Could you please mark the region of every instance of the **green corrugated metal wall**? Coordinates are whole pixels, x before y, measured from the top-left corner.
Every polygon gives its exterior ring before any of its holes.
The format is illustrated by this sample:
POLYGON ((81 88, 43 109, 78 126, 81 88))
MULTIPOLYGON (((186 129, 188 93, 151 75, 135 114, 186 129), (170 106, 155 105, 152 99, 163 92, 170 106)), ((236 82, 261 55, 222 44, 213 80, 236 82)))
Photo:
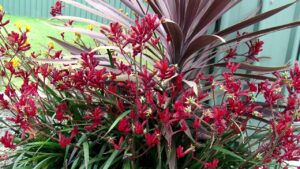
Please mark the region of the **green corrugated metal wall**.
MULTIPOLYGON (((262 65, 280 65, 299 58, 299 52, 300 28, 295 28, 271 34, 262 38, 265 42, 264 51, 260 54, 263 56, 271 56, 272 60, 259 63, 262 65)), ((262 7, 260 11, 264 12, 279 6, 289 3, 294 0, 242 0, 242 2, 237 6, 229 12, 227 12, 221 21, 221 28, 227 27, 245 18, 250 15, 257 10, 260 5, 262 7)), ((0 0, 0 4, 2 4, 8 13, 13 15, 37 17, 46 18, 50 17, 49 12, 50 12, 50 8, 56 0, 0 0)), ((300 16, 300 3, 296 4, 286 10, 270 18, 269 19, 258 24, 245 29, 245 31, 252 31, 257 29, 261 29, 297 20, 299 20, 300 16)), ((106 22, 101 18, 72 6, 67 6, 64 10, 64 15, 72 15, 79 16, 100 21, 102 22, 106 22)), ((120 3, 120 0, 109 0, 107 1, 118 8, 123 8, 124 10, 124 5, 120 3)), ((84 0, 76 0, 79 2, 84 2, 84 0)), ((125 10, 128 12, 128 9, 125 10)))

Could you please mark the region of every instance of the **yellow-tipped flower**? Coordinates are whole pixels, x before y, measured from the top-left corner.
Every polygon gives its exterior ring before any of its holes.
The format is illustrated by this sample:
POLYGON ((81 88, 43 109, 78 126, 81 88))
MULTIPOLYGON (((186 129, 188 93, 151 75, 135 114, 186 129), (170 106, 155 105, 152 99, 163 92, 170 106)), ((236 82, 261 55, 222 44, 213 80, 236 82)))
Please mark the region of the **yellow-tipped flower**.
POLYGON ((20 66, 20 60, 19 59, 15 57, 15 59, 14 57, 11 61, 13 67, 16 68, 20 66))
POLYGON ((31 29, 30 25, 27 25, 25 26, 26 32, 30 32, 31 30, 31 29))
POLYGON ((18 29, 21 29, 22 25, 23 24, 19 21, 15 22, 14 26, 18 29))
POLYGON ((0 3, 0 12, 3 11, 3 7, 0 3))
POLYGON ((55 44, 52 40, 50 43, 49 41, 48 47, 49 49, 53 49, 55 46, 55 44))
POLYGON ((25 45, 29 45, 30 43, 28 39, 28 37, 25 42, 25 45))
POLYGON ((81 34, 77 32, 75 32, 75 34, 76 38, 80 39, 81 38, 81 34))
POLYGON ((87 29, 91 31, 93 31, 94 27, 93 25, 89 24, 88 26, 87 24, 87 29))

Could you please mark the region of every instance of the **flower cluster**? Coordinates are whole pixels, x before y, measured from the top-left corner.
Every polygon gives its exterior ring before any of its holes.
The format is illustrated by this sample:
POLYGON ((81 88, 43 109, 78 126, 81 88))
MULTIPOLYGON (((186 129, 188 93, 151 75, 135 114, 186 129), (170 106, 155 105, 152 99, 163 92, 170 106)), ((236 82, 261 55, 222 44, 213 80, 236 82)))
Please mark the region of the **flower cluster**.
POLYGON ((51 7, 51 11, 50 14, 54 17, 58 15, 62 15, 62 10, 64 6, 61 1, 56 1, 56 3, 51 7))
POLYGON ((159 40, 158 38, 153 38, 154 31, 155 31, 160 24, 160 22, 157 16, 158 15, 152 15, 148 14, 143 18, 142 17, 141 21, 137 20, 135 21, 136 25, 137 26, 132 26, 130 30, 127 33, 123 30, 122 26, 118 23, 111 23, 109 28, 107 27, 102 27, 102 33, 106 35, 110 41, 114 42, 115 44, 123 49, 125 47, 130 44, 132 47, 133 52, 133 56, 135 56, 141 53, 142 53, 143 49, 147 47, 146 44, 148 42, 152 45, 156 46, 156 45, 159 40))

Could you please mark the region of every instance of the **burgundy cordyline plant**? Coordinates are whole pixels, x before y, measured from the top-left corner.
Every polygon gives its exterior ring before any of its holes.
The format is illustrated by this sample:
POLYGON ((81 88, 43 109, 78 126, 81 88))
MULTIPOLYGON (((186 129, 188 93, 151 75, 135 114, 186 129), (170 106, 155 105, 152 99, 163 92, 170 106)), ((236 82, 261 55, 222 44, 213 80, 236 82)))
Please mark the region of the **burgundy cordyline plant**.
POLYGON ((253 63, 260 60, 259 54, 263 49, 263 43, 259 37, 265 34, 299 25, 300 21, 253 32, 240 32, 241 29, 261 21, 293 5, 297 1, 245 20, 221 31, 210 31, 216 21, 227 11, 240 2, 240 0, 152 0, 145 1, 133 0, 121 0, 135 15, 126 15, 103 0, 86 0, 87 6, 73 0, 60 0, 51 7, 51 15, 56 19, 62 21, 62 25, 51 25, 57 28, 75 33, 73 42, 67 42, 63 31, 60 39, 49 37, 52 41, 64 48, 64 51, 57 50, 52 42, 44 52, 31 52, 27 37, 29 30, 21 28, 14 32, 7 30, 6 25, 10 22, 4 19, 4 11, 0 10, 0 71, 3 88, 0 95, 0 107, 11 115, 0 120, 7 127, 0 141, 6 149, 0 151, 0 158, 6 161, 2 168, 72 168, 99 169, 118 168, 178 169, 253 168, 262 169, 271 167, 282 168, 290 168, 289 161, 300 160, 300 139, 298 122, 300 118, 299 106, 300 80, 300 69, 297 61, 294 66, 268 67, 253 66, 253 63), (70 4, 111 21, 108 26, 92 20, 71 16, 62 16, 63 10, 70 4), (74 27, 72 22, 83 22, 88 24, 87 29, 74 27), (81 36, 90 36, 91 42, 85 43, 81 36), (245 51, 237 50, 243 44, 248 47, 245 51), (229 34, 237 34, 234 38, 228 40, 229 34), (213 71, 217 67, 224 71, 213 71))

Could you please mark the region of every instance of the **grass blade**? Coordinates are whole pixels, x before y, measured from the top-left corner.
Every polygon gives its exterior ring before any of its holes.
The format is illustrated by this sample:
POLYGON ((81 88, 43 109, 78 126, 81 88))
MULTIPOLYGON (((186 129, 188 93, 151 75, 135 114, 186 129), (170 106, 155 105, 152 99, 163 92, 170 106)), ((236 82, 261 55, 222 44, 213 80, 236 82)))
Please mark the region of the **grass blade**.
POLYGON ((130 110, 128 110, 126 111, 119 116, 118 117, 113 123, 109 129, 104 136, 104 137, 117 125, 120 120, 121 120, 132 111, 130 110))
POLYGON ((84 156, 85 169, 88 169, 89 159, 89 146, 88 142, 84 142, 83 144, 84 156))
POLYGON ((233 157, 241 161, 245 161, 245 159, 244 159, 238 155, 228 150, 218 146, 214 146, 211 148, 222 153, 233 157))
POLYGON ((115 160, 116 157, 119 153, 119 151, 115 150, 111 155, 104 165, 105 166, 101 169, 109 169, 109 168, 114 160, 115 160))

